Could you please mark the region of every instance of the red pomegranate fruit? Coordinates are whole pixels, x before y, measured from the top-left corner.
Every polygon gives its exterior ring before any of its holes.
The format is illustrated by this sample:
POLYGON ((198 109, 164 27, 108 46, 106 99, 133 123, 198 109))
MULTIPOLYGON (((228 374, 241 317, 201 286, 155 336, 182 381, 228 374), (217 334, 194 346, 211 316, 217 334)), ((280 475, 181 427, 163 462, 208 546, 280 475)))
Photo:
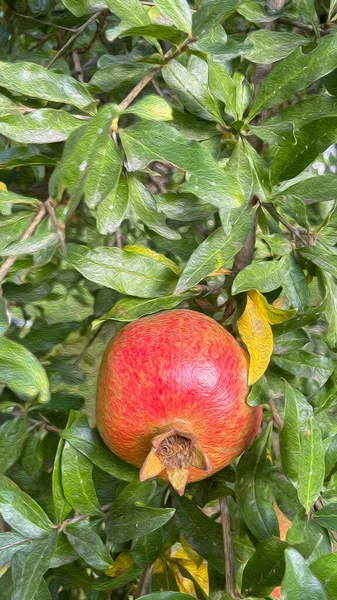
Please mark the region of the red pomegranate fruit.
POLYGON ((217 322, 205 315, 190 310, 176 309, 140 319, 124 327, 107 346, 99 373, 97 395, 97 425, 106 444, 117 456, 140 468, 140 480, 159 475, 169 480, 175 490, 182 495, 187 482, 200 480, 220 470, 243 452, 256 435, 261 423, 261 407, 251 408, 245 403, 248 391, 247 377, 248 363, 245 352, 234 338, 217 322))

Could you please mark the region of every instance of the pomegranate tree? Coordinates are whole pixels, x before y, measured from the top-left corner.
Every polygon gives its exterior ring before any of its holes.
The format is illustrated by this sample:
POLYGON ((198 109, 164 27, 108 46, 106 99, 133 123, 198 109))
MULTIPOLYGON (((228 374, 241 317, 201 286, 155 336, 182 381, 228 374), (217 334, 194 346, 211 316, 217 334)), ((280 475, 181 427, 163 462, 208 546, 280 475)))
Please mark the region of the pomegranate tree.
POLYGON ((140 480, 159 475, 168 479, 178 493, 183 494, 187 482, 200 480, 220 470, 243 452, 257 434, 261 420, 261 407, 252 408, 245 403, 248 392, 247 375, 248 360, 245 352, 236 340, 219 324, 207 316, 190 310, 174 310, 141 319, 126 326, 108 345, 100 369, 97 394, 97 424, 103 438, 110 449, 126 461, 140 468, 140 480))

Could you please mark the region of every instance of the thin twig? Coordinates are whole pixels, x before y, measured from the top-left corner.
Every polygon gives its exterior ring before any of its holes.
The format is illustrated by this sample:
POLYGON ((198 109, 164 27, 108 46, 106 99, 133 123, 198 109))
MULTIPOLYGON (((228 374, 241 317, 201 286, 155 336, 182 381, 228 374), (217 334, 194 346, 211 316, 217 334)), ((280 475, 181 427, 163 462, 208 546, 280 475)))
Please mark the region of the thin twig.
POLYGON ((72 32, 76 32, 77 30, 78 29, 66 27, 55 24, 51 22, 46 22, 32 16, 22 14, 17 12, 13 14, 22 18, 23 18, 31 20, 41 25, 44 25, 56 28, 63 30, 72 32))
POLYGON ((64 225, 60 223, 57 219, 55 212, 53 203, 51 198, 50 198, 45 202, 45 206, 52 222, 56 230, 57 236, 59 240, 60 246, 64 254, 66 253, 66 246, 64 234, 64 225))
POLYGON ((307 241, 303 238, 296 228, 291 225, 282 215, 280 215, 273 205, 268 203, 263 203, 263 207, 266 208, 271 215, 286 227, 291 234, 295 237, 305 246, 307 245, 307 241))
POLYGON ((154 563, 148 567, 145 568, 141 576, 139 584, 133 596, 134 600, 135 600, 140 597, 149 593, 150 589, 151 582, 153 574, 154 567, 154 563))
POLYGON ((224 547, 226 582, 226 592, 235 600, 239 600, 240 598, 236 588, 236 582, 234 564, 234 556, 231 533, 230 518, 228 505, 226 496, 220 499, 221 522, 222 526, 224 547))
POLYGON ((279 415, 274 399, 270 398, 269 401, 269 403, 271 410, 273 418, 273 419, 277 425, 280 430, 281 431, 284 425, 284 422, 280 415, 279 415))
POLYGON ((75 50, 71 53, 72 55, 73 62, 74 66, 74 71, 76 76, 77 74, 77 79, 82 83, 84 82, 84 78, 83 71, 80 59, 77 50, 75 50))
POLYGON ((82 26, 78 28, 75 32, 69 39, 56 54, 51 60, 47 66, 47 68, 50 68, 58 58, 64 51, 67 47, 68 48, 91 23, 98 18, 98 16, 104 11, 101 11, 97 12, 88 19, 82 26))
MULTIPOLYGON (((46 213, 46 208, 44 204, 41 204, 38 212, 33 220, 27 229, 21 237, 20 241, 23 242, 31 236, 34 232, 42 220, 46 213)), ((2 294, 1 288, 2 283, 11 268, 15 262, 18 256, 9 256, 2 265, 0 269, 0 298, 2 294)))
MULTIPOLYGON (((124 99, 119 105, 119 111, 121 112, 125 111, 134 100, 146 86, 149 82, 150 83, 155 76, 162 67, 164 65, 156 65, 149 73, 145 75, 143 79, 138 83, 124 99)), ((183 42, 181 46, 172 52, 171 48, 164 56, 165 63, 169 62, 169 61, 183 53, 186 49, 189 43, 193 42, 195 40, 189 38, 183 42)))
POLYGON ((89 348, 95 340, 99 334, 101 330, 103 324, 99 326, 93 335, 90 339, 86 344, 84 348, 73 364, 76 365, 78 365, 81 361, 87 352, 89 348))

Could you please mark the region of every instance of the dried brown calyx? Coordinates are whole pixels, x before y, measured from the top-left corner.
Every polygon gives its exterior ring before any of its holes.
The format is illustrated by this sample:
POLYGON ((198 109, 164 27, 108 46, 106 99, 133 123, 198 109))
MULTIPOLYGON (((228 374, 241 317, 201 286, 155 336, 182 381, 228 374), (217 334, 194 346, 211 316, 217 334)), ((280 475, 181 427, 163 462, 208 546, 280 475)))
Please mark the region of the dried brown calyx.
POLYGON ((156 476, 165 471, 172 486, 179 495, 183 495, 188 479, 189 467, 192 466, 207 472, 212 471, 212 466, 207 456, 198 443, 197 438, 193 433, 187 432, 174 428, 170 429, 156 436, 152 440, 152 448, 141 468, 140 475, 140 480, 143 481, 149 478, 156 476))

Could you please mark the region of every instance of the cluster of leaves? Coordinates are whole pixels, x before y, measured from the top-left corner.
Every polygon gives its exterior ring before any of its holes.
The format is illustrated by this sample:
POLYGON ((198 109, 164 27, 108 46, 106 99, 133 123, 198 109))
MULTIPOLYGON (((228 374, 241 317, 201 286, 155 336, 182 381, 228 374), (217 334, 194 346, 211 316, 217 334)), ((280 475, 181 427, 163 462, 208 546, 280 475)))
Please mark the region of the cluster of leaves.
POLYGON ((0 63, 0 289, 0 600, 121 599, 149 594, 149 600, 186 600, 186 594, 199 598, 266 598, 282 583, 282 600, 337 600, 337 442, 336 413, 337 283, 337 164, 334 144, 337 140, 337 0, 264 1, 260 0, 8 0, 2 3, 0 63), (219 321, 244 342, 251 356, 249 405, 264 407, 263 427, 255 443, 233 464, 209 479, 189 485, 185 497, 176 497, 161 480, 138 483, 138 472, 108 452, 94 427, 95 377, 105 343, 126 321, 179 306, 203 312, 219 321), (226 587, 225 555, 229 562, 228 543, 234 553, 235 588, 226 587), (220 522, 224 497, 231 524, 230 540, 220 522), (282 531, 286 516, 288 532, 282 531))

